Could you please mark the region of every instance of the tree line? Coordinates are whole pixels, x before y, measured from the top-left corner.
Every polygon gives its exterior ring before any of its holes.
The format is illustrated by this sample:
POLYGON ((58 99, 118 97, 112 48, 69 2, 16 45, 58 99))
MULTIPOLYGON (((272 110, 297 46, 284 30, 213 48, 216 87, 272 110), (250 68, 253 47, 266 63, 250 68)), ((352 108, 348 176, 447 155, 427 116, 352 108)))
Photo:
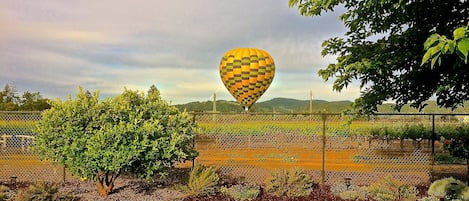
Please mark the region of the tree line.
POLYGON ((2 91, 0 91, 0 111, 40 111, 45 110, 50 108, 49 99, 43 98, 40 92, 31 92, 27 91, 20 95, 18 93, 14 84, 5 84, 2 91))

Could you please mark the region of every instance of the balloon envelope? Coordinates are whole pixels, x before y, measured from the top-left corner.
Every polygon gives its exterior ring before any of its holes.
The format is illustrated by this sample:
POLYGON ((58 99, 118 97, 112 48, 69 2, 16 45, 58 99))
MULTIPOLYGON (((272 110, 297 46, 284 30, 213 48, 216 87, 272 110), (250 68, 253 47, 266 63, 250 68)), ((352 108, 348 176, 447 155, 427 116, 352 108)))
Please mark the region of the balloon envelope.
POLYGON ((273 80, 275 72, 275 65, 273 59, 266 51, 255 48, 237 48, 228 51, 224 54, 221 60, 219 70, 222 81, 228 90, 241 106, 247 111, 268 88, 273 80))

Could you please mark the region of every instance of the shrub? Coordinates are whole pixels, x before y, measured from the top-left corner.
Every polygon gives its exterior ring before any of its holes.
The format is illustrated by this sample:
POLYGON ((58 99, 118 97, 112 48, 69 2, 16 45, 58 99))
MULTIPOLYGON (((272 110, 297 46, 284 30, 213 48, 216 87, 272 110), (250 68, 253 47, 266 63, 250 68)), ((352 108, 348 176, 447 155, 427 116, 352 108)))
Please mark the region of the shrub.
POLYGON ((1 185, 0 186, 0 201, 5 201, 9 199, 8 195, 7 197, 7 193, 10 189, 7 186, 1 185))
POLYGON ((428 190, 428 195, 433 196, 437 198, 453 199, 457 199, 461 198, 464 199, 469 200, 469 188, 466 184, 459 180, 449 177, 450 178, 446 178, 434 181, 430 186, 428 190))
POLYGON ((221 187, 220 192, 233 198, 237 201, 252 200, 257 198, 260 193, 260 189, 258 185, 246 184, 239 184, 229 187, 221 187))
POLYGON ((461 125, 455 129, 453 133, 449 134, 447 137, 448 140, 445 140, 444 144, 447 149, 452 156, 458 157, 466 160, 467 164, 467 172, 469 172, 469 125, 461 125))
POLYGON ((186 113, 180 113, 177 108, 171 106, 160 98, 158 90, 152 85, 147 95, 136 91, 125 90, 120 96, 99 101, 99 92, 86 93, 80 88, 75 101, 70 98, 63 102, 59 99, 51 102, 52 108, 44 112, 42 120, 38 122, 34 149, 41 158, 65 165, 75 175, 94 180, 97 184, 98 190, 101 196, 105 196, 112 191, 115 180, 123 173, 130 173, 149 180, 156 175, 163 176, 168 175, 168 169, 173 168, 175 163, 192 159, 197 155, 191 143, 194 136, 195 124, 186 113))
POLYGON ((16 191, 9 188, 8 186, 4 185, 0 185, 0 201, 6 201, 13 200, 17 194, 17 192, 16 191))
POLYGON ((216 192, 218 183, 220 179, 218 175, 213 167, 204 167, 201 165, 196 165, 192 171, 191 171, 187 185, 182 187, 183 192, 184 192, 189 195, 208 195, 213 194, 216 192))
POLYGON ((271 177, 266 180, 266 188, 267 192, 272 193, 278 196, 289 196, 293 197, 302 196, 307 196, 312 192, 314 183, 309 175, 305 173, 304 169, 298 168, 293 168, 295 169, 276 171, 271 173, 271 177))
POLYGON ((435 154, 435 156, 434 160, 439 164, 465 164, 465 161, 463 159, 450 155, 452 154, 446 153, 442 153, 440 154, 435 154))
POLYGON ((342 199, 352 200, 356 200, 358 199, 362 200, 366 199, 368 192, 368 191, 367 187, 360 187, 355 185, 351 185, 348 187, 343 183, 339 183, 334 185, 331 187, 331 192, 336 196, 338 196, 342 199))
POLYGON ((405 201, 413 201, 417 200, 418 190, 413 186, 407 185, 400 181, 395 179, 390 176, 386 176, 381 180, 376 183, 372 184, 369 188, 370 195, 374 200, 381 201, 392 201, 396 200, 405 201))

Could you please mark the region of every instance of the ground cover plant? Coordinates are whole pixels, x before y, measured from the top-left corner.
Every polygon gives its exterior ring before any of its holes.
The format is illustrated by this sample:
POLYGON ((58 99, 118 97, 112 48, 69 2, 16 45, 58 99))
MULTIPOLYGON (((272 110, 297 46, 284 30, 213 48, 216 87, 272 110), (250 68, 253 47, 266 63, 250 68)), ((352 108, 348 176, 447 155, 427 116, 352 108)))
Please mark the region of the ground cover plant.
POLYGON ((260 187, 257 185, 246 183, 242 183, 244 184, 239 184, 233 185, 229 187, 221 187, 220 192, 233 198, 237 201, 242 201, 246 200, 250 201, 258 197, 260 193, 260 187))
POLYGON ((189 195, 209 195, 214 194, 217 190, 220 179, 214 167, 205 167, 199 164, 198 163, 190 173, 187 185, 181 187, 182 191, 189 195))
POLYGON ((270 177, 266 180, 266 188, 267 192, 271 193, 277 196, 287 196, 292 197, 307 196, 312 192, 314 187, 314 183, 310 175, 307 174, 303 169, 299 168, 293 168, 295 169, 281 170, 272 172, 270 177))
POLYGON ((450 177, 434 181, 430 186, 427 193, 429 197, 433 197, 438 199, 453 200, 469 200, 469 188, 466 184, 459 180, 450 177))
POLYGON ((392 201, 396 200, 405 201, 412 201, 417 200, 418 190, 413 186, 408 185, 390 176, 387 176, 373 184, 368 188, 370 195, 374 200, 381 201, 392 201))
POLYGON ((156 87, 152 86, 147 94, 137 91, 125 90, 121 95, 103 100, 99 100, 99 92, 85 92, 80 88, 75 100, 70 97, 65 101, 57 100, 51 102, 52 108, 44 112, 42 120, 37 125, 34 151, 43 159, 52 161, 59 164, 66 165, 68 170, 73 174, 85 180, 87 179, 95 181, 101 196, 107 196, 113 189, 115 180, 123 173, 132 173, 142 178, 151 179, 155 176, 167 177, 168 169, 173 168, 176 163, 192 159, 197 155, 191 142, 194 136, 195 125, 191 118, 186 113, 182 113, 161 98, 156 87))

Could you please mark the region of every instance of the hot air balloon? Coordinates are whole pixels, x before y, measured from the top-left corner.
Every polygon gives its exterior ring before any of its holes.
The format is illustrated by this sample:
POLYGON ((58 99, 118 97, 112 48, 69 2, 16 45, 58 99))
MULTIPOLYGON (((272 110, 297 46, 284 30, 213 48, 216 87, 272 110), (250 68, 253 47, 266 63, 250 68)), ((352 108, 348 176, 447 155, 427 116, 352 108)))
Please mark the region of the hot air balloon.
POLYGON ((273 59, 266 51, 255 48, 236 48, 226 52, 221 59, 219 70, 221 79, 225 86, 231 94, 246 111, 258 100, 269 87, 274 77, 275 71, 275 65, 273 59))

